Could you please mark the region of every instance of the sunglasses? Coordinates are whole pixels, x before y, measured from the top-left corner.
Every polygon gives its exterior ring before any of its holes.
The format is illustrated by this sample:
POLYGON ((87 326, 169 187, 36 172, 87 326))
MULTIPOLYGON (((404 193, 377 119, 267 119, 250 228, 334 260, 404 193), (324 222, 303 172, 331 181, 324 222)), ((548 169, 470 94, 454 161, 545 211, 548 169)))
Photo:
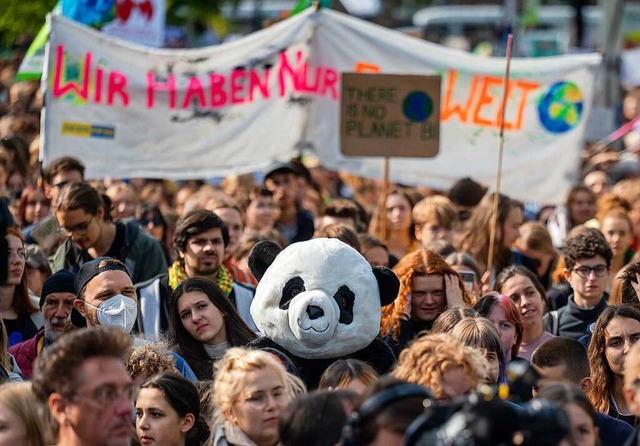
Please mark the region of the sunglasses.
POLYGON ((155 217, 150 219, 148 218, 142 218, 138 220, 139 224, 144 227, 145 226, 149 226, 147 225, 152 224, 154 226, 162 226, 163 224, 162 220, 159 218, 155 217))

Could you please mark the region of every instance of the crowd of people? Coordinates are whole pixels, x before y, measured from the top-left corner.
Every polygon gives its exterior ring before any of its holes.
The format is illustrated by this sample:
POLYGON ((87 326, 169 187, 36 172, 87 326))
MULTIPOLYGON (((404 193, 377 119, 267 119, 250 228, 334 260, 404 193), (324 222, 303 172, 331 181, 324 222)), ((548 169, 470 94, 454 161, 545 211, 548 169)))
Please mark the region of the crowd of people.
MULTIPOLYGON (((445 192, 396 184, 384 195, 379 181, 326 170, 318 161, 309 157, 276 163, 260 173, 225 177, 219 182, 190 181, 86 179, 83 161, 65 156, 40 167, 37 156, 37 129, 16 112, 0 122, 0 131, 12 134, 0 141, 0 197, 12 216, 3 229, 6 245, 7 273, 0 290, 0 443, 32 445, 210 445, 214 446, 463 444, 554 444, 582 446, 640 444, 640 276, 640 168, 618 171, 603 163, 588 165, 581 182, 568 191, 564 205, 533 208, 504 194, 493 194, 471 178, 463 178, 445 192), (372 359, 343 357, 327 362, 318 379, 310 380, 283 351, 261 347, 263 337, 250 310, 262 277, 253 274, 249 259, 254 245, 267 240, 282 248, 316 238, 339 239, 373 267, 388 267, 399 281, 399 292, 381 298, 378 341, 395 361, 383 374, 372 359), (502 412, 489 421, 488 438, 473 443, 473 419, 487 417, 491 408, 502 412), (555 430, 535 431, 544 422, 541 402, 552 406, 555 430), (469 428, 453 442, 445 438, 461 426, 469 428)), ((14 94, 27 116, 38 90, 24 87, 14 94)))

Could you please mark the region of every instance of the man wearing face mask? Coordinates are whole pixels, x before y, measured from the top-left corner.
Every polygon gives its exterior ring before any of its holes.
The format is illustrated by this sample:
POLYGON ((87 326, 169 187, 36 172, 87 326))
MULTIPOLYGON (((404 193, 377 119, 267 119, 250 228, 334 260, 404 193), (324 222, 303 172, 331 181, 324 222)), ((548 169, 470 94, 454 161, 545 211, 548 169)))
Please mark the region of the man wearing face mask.
POLYGON ((78 297, 74 302, 74 307, 77 312, 72 312, 72 322, 77 326, 82 326, 82 318, 87 326, 105 325, 118 328, 126 333, 131 333, 137 318, 137 300, 136 291, 128 272, 123 263, 115 259, 107 257, 99 257, 90 262, 85 263, 80 269, 75 279, 75 287, 78 297), (78 319, 78 312, 82 317, 78 319))
POLYGON ((32 338, 11 347, 9 352, 15 357, 24 377, 31 378, 33 363, 42 350, 60 338, 63 334, 69 330, 69 319, 76 296, 74 285, 75 274, 62 270, 48 278, 43 285, 40 301, 40 308, 44 318, 44 327, 32 338))
MULTIPOLYGON (((82 265, 75 279, 75 288, 78 298, 73 302, 74 309, 71 314, 71 320, 76 327, 107 326, 117 328, 128 334, 135 332, 134 328, 138 318, 138 297, 130 276, 124 264, 116 259, 108 257, 99 257, 82 265)), ((172 352, 166 352, 174 355, 176 368, 188 379, 196 381, 195 375, 183 358, 172 352)), ((133 336, 133 345, 138 346, 149 341, 133 336)))

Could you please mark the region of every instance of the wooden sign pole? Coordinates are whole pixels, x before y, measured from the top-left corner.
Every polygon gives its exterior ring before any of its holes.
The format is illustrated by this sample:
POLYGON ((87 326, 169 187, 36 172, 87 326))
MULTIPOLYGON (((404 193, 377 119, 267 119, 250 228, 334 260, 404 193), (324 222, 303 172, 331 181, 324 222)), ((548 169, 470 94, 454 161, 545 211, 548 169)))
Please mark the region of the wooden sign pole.
POLYGON ((503 80, 504 86, 501 111, 500 126, 498 164, 497 170, 496 185, 493 204, 492 222, 490 234, 489 249, 487 264, 487 270, 490 278, 493 267, 494 259, 495 240, 498 223, 498 209, 501 183, 504 146, 504 135, 505 123, 506 105, 508 94, 508 85, 510 74, 510 66, 513 42, 513 34, 509 33, 508 38, 506 52, 506 67, 503 80))
POLYGON ((390 159, 388 156, 384 158, 384 162, 383 183, 382 192, 379 201, 378 211, 379 232, 382 237, 385 237, 388 225, 387 212, 386 201, 388 196, 389 190, 389 169, 390 159))

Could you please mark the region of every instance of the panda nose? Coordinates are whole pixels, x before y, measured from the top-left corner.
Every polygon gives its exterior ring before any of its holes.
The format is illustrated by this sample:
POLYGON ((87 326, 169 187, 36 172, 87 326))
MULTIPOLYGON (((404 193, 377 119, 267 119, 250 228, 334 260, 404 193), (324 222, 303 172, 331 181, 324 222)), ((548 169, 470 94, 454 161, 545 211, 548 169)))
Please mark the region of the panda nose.
POLYGON ((309 316, 310 319, 313 320, 317 319, 323 316, 324 316, 324 312, 320 307, 311 305, 307 307, 306 311, 309 316))

